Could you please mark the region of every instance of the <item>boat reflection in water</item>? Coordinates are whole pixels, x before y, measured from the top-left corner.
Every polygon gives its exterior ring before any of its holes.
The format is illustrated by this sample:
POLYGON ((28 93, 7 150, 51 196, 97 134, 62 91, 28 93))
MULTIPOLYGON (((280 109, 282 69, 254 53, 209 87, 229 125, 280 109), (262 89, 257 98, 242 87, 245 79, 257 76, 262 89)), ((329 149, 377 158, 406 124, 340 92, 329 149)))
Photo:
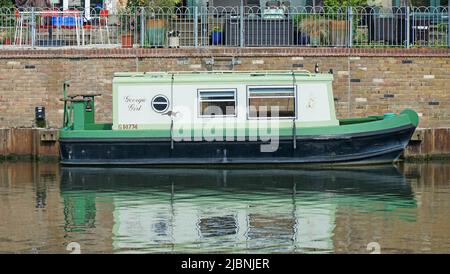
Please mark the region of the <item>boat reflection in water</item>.
MULTIPOLYGON (((95 223, 96 207, 102 200, 112 204, 113 217, 112 238, 114 252, 321 252, 335 252, 334 235, 338 220, 336 216, 342 208, 349 207, 363 214, 374 212, 403 212, 405 208, 416 208, 416 202, 410 186, 394 166, 380 166, 361 169, 330 169, 326 170, 276 169, 206 169, 173 168, 161 169, 112 168, 62 168, 61 192, 63 197, 67 230, 95 223)), ((410 214, 405 214, 404 219, 413 218, 410 214)))

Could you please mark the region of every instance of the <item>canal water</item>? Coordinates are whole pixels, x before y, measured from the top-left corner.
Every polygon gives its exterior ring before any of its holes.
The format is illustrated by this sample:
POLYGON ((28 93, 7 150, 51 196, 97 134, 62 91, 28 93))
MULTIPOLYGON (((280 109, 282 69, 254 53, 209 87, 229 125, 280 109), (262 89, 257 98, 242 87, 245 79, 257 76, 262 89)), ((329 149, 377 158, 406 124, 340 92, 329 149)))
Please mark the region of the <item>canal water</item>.
POLYGON ((0 166, 0 253, 71 253, 69 246, 82 253, 121 253, 224 252, 247 253, 369 253, 380 248, 380 253, 450 253, 450 163, 404 164, 392 166, 323 169, 258 167, 242 169, 148 168, 65 168, 53 163, 3 162, 0 166))

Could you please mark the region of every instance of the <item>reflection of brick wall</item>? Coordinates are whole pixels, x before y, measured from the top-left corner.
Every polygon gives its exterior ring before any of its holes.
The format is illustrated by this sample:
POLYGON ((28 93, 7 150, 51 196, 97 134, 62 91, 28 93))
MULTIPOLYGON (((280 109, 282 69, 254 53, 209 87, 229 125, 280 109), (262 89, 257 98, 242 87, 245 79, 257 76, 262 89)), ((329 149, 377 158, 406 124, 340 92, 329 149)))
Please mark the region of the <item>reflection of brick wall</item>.
POLYGON ((217 48, 208 50, 200 49, 121 49, 5 51, 0 52, 0 127, 30 127, 33 123, 35 106, 41 105, 45 106, 49 126, 56 127, 61 126, 62 114, 62 84, 64 80, 72 80, 71 93, 77 93, 91 91, 104 94, 98 100, 96 108, 98 121, 111 122, 112 97, 111 93, 113 73, 120 71, 146 71, 230 69, 230 61, 217 60, 214 68, 204 62, 212 56, 221 57, 234 57, 240 60, 242 64, 234 65, 234 70, 278 70, 307 69, 313 72, 316 62, 324 72, 333 69, 335 78, 334 84, 336 108, 338 117, 361 116, 391 112, 398 112, 405 108, 413 108, 420 113, 420 127, 450 127, 450 99, 448 86, 450 78, 450 49, 375 49, 289 48, 217 48))
POLYGON ((404 185, 397 184, 395 180, 391 181, 395 187, 391 191, 389 199, 367 199, 357 207, 346 204, 338 205, 333 233, 333 244, 335 253, 371 253, 366 248, 369 242, 378 242, 381 247, 381 253, 395 253, 399 254, 422 253, 448 253, 448 244, 443 244, 448 234, 442 233, 450 230, 450 219, 448 215, 450 208, 450 202, 448 198, 448 191, 450 179, 450 173, 446 164, 436 163, 428 163, 426 164, 407 164, 400 166, 401 172, 406 175, 407 180, 404 185), (411 187, 411 196, 395 194, 402 186, 411 187))
POLYGON ((61 201, 59 193, 59 183, 55 179, 60 177, 58 167, 53 164, 46 164, 32 165, 28 163, 5 163, 0 166, 0 185, 4 186, 6 193, 10 193, 8 199, 0 199, 0 217, 2 221, 0 228, 0 235, 4 238, 0 242, 0 253, 10 252, 11 253, 45 253, 56 252, 65 253, 66 236, 63 230, 59 229, 56 223, 64 218, 64 212, 61 207, 61 201), (33 191, 17 191, 24 188, 29 189, 36 189, 33 191), (41 245, 46 241, 46 246, 41 245))
POLYGON ((249 100, 249 106, 255 108, 250 111, 257 111, 262 113, 256 116, 277 116, 277 114, 270 114, 274 111, 278 111, 280 116, 294 116, 294 100, 285 98, 286 99, 282 99, 270 98, 272 99, 264 98, 253 98, 249 100), (273 109, 273 107, 278 107, 278 110, 273 109))
MULTIPOLYGON (((0 199, 0 218, 2 222, 0 226, 0 234, 3 238, 0 242, 0 253, 70 253, 66 248, 71 241, 78 242, 81 246, 81 253, 98 253, 105 252, 110 254, 113 250, 112 236, 114 223, 113 212, 114 208, 112 196, 103 196, 98 199, 95 192, 82 195, 75 190, 60 188, 60 171, 59 166, 53 163, 5 162, 0 165, 0 184, 9 197, 0 199), (69 206, 67 197, 77 197, 83 200, 86 195, 93 199, 91 206, 95 207, 95 214, 89 215, 95 225, 85 224, 78 224, 77 229, 70 230, 71 221, 66 210, 69 206)), ((83 204, 74 208, 80 216, 88 215, 89 208, 85 208, 83 204)))

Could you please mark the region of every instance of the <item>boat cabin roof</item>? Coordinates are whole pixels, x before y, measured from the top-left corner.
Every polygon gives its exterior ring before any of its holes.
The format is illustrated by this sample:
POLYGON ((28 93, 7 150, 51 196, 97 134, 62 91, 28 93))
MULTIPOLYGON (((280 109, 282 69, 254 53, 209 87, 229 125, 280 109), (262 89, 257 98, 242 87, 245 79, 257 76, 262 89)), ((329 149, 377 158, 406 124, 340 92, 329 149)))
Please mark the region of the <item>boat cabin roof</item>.
POLYGON ((128 83, 145 82, 162 83, 171 82, 173 77, 174 83, 193 82, 248 82, 283 81, 323 81, 327 82, 333 80, 333 75, 326 73, 312 73, 306 70, 277 71, 270 70, 266 71, 183 71, 161 72, 118 72, 114 74, 114 83, 128 83))

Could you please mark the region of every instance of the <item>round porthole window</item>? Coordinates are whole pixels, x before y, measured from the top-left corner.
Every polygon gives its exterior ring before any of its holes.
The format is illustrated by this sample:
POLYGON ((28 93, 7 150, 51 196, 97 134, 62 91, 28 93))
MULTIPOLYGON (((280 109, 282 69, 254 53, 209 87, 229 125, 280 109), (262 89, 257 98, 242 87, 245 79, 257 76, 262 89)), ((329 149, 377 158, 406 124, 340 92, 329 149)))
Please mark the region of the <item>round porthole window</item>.
POLYGON ((167 111, 169 107, 169 101, 167 97, 163 95, 156 95, 152 100, 152 107, 155 112, 162 113, 167 111))

